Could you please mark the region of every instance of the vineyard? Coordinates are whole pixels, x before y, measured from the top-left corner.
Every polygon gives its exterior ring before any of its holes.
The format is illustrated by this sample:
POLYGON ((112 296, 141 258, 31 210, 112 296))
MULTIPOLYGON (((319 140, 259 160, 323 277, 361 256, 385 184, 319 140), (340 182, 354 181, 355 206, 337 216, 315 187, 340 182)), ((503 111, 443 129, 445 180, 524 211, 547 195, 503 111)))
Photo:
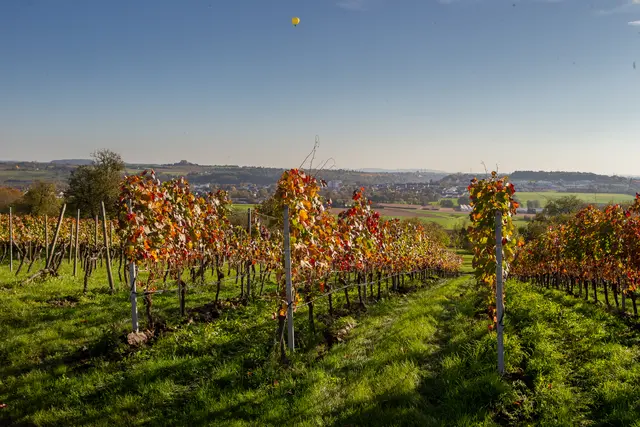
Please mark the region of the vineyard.
POLYGON ((355 189, 350 207, 337 215, 331 214, 331 202, 319 196, 324 183, 300 168, 284 172, 272 197, 248 212, 244 225, 232 216, 232 202, 224 191, 196 195, 184 178, 160 183, 152 170, 124 178, 116 218, 81 219, 78 212, 62 212, 58 218, 0 215, 0 323, 6 336, 0 342, 0 425, 270 425, 286 423, 297 425, 636 425, 640 415, 640 354, 635 320, 571 295, 625 305, 634 310, 637 291, 638 201, 631 207, 586 208, 525 243, 518 235, 513 220, 515 187, 495 173, 468 186, 473 206, 469 238, 473 246, 471 266, 463 268, 461 255, 445 247, 431 230, 415 221, 384 220, 371 207, 364 188, 355 189), (496 366, 496 356, 502 348, 504 374, 496 366), (460 273, 473 267, 473 276, 460 273))
POLYGON ((626 311, 625 302, 628 297, 631 301, 634 316, 638 316, 637 304, 638 288, 640 281, 640 195, 636 195, 635 202, 625 209, 619 205, 610 205, 601 210, 592 206, 583 209, 564 222, 549 227, 547 231, 535 239, 518 248, 512 274, 524 280, 548 287, 562 288, 571 293, 577 292, 588 301, 590 293, 593 301, 597 303, 600 295, 604 295, 606 305, 611 306, 611 294, 616 308, 626 311))
POLYGON ((46 269, 41 272, 56 275, 66 257, 74 266, 74 277, 78 272, 78 265, 84 271, 85 284, 99 261, 103 264, 107 247, 104 240, 106 226, 107 242, 111 242, 110 250, 110 258, 119 260, 120 266, 124 265, 118 234, 113 232, 117 221, 101 221, 97 218, 93 220, 66 218, 37 217, 29 215, 19 216, 0 215, 0 264, 12 263, 10 267, 13 272, 15 263, 15 276, 19 275, 25 267, 28 274, 41 261, 45 262, 46 269), (16 258, 10 261, 10 257, 16 258))
MULTIPOLYGON (((364 307, 368 299, 380 299, 384 282, 396 292, 405 279, 452 276, 457 273, 461 265, 461 258, 440 245, 423 227, 397 220, 382 221, 379 214, 371 209, 363 188, 354 192, 352 207, 337 217, 329 213, 330 205, 319 196, 322 183, 298 168, 284 173, 273 198, 266 204, 268 213, 249 213, 247 227, 233 226, 229 220, 231 201, 223 190, 198 197, 191 192, 188 182, 182 178, 160 183, 152 170, 124 178, 120 200, 120 214, 118 220, 84 220, 69 218, 46 218, 0 216, 2 261, 14 250, 19 260, 16 275, 26 266, 27 273, 42 255, 46 261, 45 268, 30 278, 57 274, 64 258, 73 259, 76 276, 78 259, 84 272, 84 290, 86 294, 88 279, 99 263, 117 261, 117 279, 126 286, 131 285, 132 301, 143 295, 146 308, 147 329, 153 330, 154 321, 152 313, 153 295, 159 292, 178 292, 181 314, 185 314, 185 299, 190 286, 215 285, 214 306, 218 306, 221 283, 231 280, 239 281, 238 299, 246 305, 255 295, 262 297, 265 285, 273 279, 277 288, 271 296, 276 303, 275 312, 282 323, 288 308, 308 307, 310 324, 314 323, 313 306, 316 298, 329 297, 329 310, 333 311, 333 295, 339 287, 350 306, 348 287, 357 287, 359 305, 364 307), (285 208, 287 212, 291 267, 287 273, 283 260, 285 243, 282 226, 285 208), (285 275, 289 273, 293 298, 286 294, 285 275)), ((110 290, 115 290, 110 277, 110 290)))

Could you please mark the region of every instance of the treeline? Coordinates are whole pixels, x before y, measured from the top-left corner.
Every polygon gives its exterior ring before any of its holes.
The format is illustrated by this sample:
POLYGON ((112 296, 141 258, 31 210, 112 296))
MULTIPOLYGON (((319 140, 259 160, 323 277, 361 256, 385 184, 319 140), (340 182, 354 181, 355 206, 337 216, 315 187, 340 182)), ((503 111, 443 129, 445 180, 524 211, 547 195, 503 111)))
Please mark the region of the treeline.
POLYGON ((594 183, 605 184, 617 184, 629 182, 629 178, 618 176, 609 176, 586 172, 565 172, 559 171, 555 172, 551 171, 516 171, 509 175, 512 180, 543 181, 560 181, 560 180, 568 182, 585 181, 593 181, 594 183))
MULTIPOLYGON (((192 184, 237 185, 245 184, 266 185, 276 184, 285 170, 277 168, 226 166, 216 166, 197 172, 188 173, 186 177, 192 184)), ((363 185, 367 186, 381 184, 427 183, 441 178, 443 174, 427 172, 419 173, 414 172, 380 173, 363 172, 348 170, 322 170, 314 173, 315 178, 327 181, 342 181, 342 185, 363 185)))
POLYGON ((66 204, 66 211, 69 216, 75 216, 78 209, 83 218, 97 218, 101 212, 101 203, 104 202, 107 215, 112 218, 116 215, 118 197, 122 180, 125 173, 125 165, 120 155, 109 150, 100 150, 92 154, 92 163, 88 165, 80 165, 72 170, 64 184, 37 180, 27 190, 22 190, 10 187, 0 187, 0 213, 8 213, 10 207, 16 214, 47 215, 57 215, 62 204, 66 204))

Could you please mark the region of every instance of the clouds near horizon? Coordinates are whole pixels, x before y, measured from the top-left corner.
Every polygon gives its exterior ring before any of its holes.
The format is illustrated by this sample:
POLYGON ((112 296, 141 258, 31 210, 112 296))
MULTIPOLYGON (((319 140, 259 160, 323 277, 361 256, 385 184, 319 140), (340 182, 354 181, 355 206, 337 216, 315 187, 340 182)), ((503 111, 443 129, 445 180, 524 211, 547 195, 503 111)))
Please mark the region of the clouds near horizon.
POLYGON ((636 12, 640 11, 640 0, 626 0, 622 2, 617 2, 618 4, 612 7, 604 9, 598 9, 596 12, 597 15, 609 15, 617 13, 627 13, 636 12))

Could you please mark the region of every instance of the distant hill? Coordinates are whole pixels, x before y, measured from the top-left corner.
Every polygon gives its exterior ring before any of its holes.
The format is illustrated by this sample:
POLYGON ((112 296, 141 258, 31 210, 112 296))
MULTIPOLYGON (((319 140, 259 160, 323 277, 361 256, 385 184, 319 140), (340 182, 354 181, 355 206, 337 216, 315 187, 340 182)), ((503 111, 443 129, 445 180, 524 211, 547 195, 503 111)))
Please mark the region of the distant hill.
MULTIPOLYGON (((184 161, 169 165, 137 164, 126 164, 126 173, 130 174, 139 172, 145 169, 154 169, 159 179, 163 181, 184 175, 193 185, 257 185, 262 186, 275 185, 285 169, 275 168, 223 165, 213 166, 199 165, 184 161)), ((25 189, 36 180, 53 181, 63 187, 72 171, 80 165, 90 164, 92 160, 84 159, 60 159, 45 163, 35 162, 0 162, 0 185, 7 185, 25 189)), ((381 184, 427 183, 442 178, 446 173, 420 172, 413 170, 406 172, 390 172, 379 173, 350 170, 327 169, 320 171, 313 171, 314 175, 327 181, 340 181, 343 186, 367 186, 381 184)))
POLYGON ((515 171, 510 174, 508 174, 511 180, 532 181, 570 182, 585 181, 591 181, 595 183, 617 183, 629 181, 629 178, 620 176, 609 176, 586 172, 540 171, 515 171))
POLYGON ((425 169, 389 169, 367 168, 358 169, 358 171, 369 173, 422 173, 443 175, 444 176, 449 173, 444 171, 439 170, 425 169))
POLYGON ((89 159, 62 159, 60 160, 53 160, 49 163, 55 164, 66 165, 90 165, 93 161, 89 159))

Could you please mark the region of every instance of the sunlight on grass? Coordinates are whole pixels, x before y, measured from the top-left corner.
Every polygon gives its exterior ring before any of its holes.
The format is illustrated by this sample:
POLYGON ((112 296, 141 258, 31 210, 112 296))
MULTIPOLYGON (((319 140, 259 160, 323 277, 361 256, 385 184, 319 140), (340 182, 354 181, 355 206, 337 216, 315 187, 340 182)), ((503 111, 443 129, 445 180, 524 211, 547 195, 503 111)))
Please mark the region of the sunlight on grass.
MULTIPOLYGON (((212 323, 184 323, 177 316, 177 296, 170 294, 154 297, 154 311, 173 328, 150 345, 131 353, 121 339, 129 327, 128 293, 107 294, 103 275, 92 278, 92 292, 82 296, 80 279, 64 277, 41 284, 18 285, 3 271, 0 323, 6 336, 0 343, 0 401, 9 406, 0 412, 1 425, 24 424, 43 426, 72 425, 210 425, 268 425, 288 423, 294 425, 513 425, 526 424, 565 425, 587 424, 634 425, 640 414, 640 352, 638 335, 615 317, 594 306, 553 291, 540 292, 515 281, 507 283, 506 352, 507 378, 497 375, 495 333, 488 333, 484 296, 469 275, 424 286, 406 295, 393 295, 367 307, 366 313, 349 312, 326 325, 318 320, 318 332, 311 334, 304 310, 296 314, 296 328, 301 340, 289 367, 281 366, 274 342, 273 307, 265 300, 257 299, 248 306, 226 311, 212 323), (322 334, 348 331, 343 341, 328 345, 322 334)), ((188 294, 188 308, 211 301, 211 293, 188 294)), ((237 296, 236 284, 222 289, 225 297, 237 296)), ((315 308, 320 319, 328 313, 325 300, 315 308)), ((342 296, 336 296, 335 307, 342 307, 342 296)))

